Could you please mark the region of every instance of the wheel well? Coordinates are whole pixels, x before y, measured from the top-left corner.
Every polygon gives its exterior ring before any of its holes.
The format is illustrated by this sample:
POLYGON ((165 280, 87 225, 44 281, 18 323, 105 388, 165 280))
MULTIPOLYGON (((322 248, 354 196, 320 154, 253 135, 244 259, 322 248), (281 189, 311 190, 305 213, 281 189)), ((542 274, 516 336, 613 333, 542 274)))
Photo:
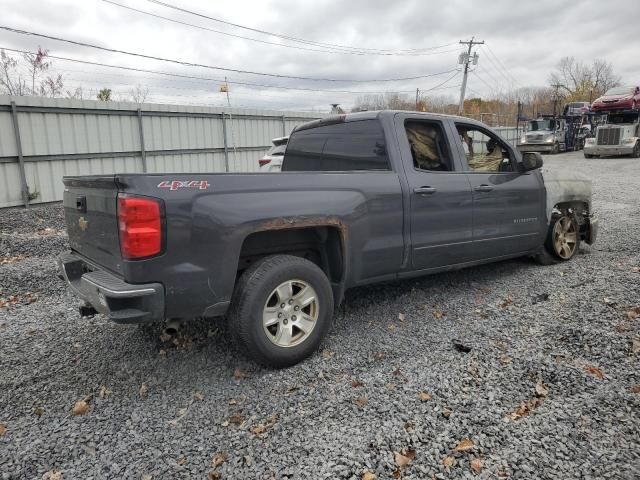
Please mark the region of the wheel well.
POLYGON ((339 228, 328 226, 311 227, 261 231, 253 233, 246 237, 241 249, 237 272, 237 278, 251 264, 263 257, 276 254, 285 254, 297 256, 310 260, 321 268, 333 284, 343 282, 343 250, 339 228))
POLYGON ((560 202, 555 205, 552 211, 552 215, 559 215, 563 213, 573 213, 576 217, 580 231, 581 237, 584 238, 587 232, 587 220, 590 214, 589 210, 588 203, 580 201, 570 201, 566 202, 560 202))

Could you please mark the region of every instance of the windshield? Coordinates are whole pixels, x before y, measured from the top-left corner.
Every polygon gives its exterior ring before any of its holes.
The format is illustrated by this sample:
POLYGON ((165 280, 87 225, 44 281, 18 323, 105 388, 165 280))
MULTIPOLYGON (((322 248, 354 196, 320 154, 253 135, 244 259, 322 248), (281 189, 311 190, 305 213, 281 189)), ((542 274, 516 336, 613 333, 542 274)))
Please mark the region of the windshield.
POLYGON ((555 120, 551 119, 547 119, 543 120, 534 120, 530 121, 530 131, 545 130, 553 130, 555 126, 555 120))
POLYGON ((628 94, 632 91, 631 87, 618 87, 610 89, 604 94, 607 95, 617 95, 628 94))

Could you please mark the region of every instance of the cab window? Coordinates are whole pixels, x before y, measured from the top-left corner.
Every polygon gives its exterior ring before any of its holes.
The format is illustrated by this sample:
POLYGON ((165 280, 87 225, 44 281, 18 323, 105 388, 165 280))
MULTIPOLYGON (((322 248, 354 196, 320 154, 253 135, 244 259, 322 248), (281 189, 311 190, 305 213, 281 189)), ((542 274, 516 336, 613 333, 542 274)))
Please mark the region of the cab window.
POLYGON ((453 171, 451 160, 441 125, 437 123, 431 122, 409 120, 405 122, 405 130, 410 147, 415 169, 429 171, 453 171))
POLYGON ((468 125, 456 124, 459 139, 465 152, 466 162, 468 167, 466 171, 477 172, 511 172, 516 171, 515 164, 515 159, 511 157, 510 151, 500 138, 487 131, 468 125))

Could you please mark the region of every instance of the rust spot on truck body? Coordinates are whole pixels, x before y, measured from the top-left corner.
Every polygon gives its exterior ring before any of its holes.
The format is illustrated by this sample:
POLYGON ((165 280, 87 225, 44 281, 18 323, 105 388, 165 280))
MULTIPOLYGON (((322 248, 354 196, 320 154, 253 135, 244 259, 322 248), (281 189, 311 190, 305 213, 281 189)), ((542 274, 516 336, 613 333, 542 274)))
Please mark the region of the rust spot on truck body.
POLYGON ((346 242, 348 237, 347 227, 343 221, 337 218, 331 217, 280 217, 261 223, 258 228, 258 231, 270 231, 290 229, 296 229, 314 227, 337 227, 340 232, 341 239, 343 243, 343 247, 346 246, 346 242))

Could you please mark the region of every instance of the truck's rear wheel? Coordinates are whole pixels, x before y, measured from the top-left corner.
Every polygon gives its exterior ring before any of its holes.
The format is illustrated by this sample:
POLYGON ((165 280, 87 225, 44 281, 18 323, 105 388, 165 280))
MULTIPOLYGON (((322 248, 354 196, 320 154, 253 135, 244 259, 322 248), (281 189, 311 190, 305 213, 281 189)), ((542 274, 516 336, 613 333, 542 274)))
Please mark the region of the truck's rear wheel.
POLYGON ((580 242, 579 226, 575 215, 568 212, 564 212, 561 214, 555 215, 552 219, 544 246, 541 252, 536 256, 536 260, 541 264, 548 265, 570 260, 575 255, 579 248, 580 242))
POLYGON ((312 262, 299 257, 284 255, 274 255, 259 260, 243 273, 236 288, 229 317, 229 326, 240 346, 252 359, 262 364, 279 368, 290 366, 299 362, 313 353, 321 343, 331 325, 334 304, 331 286, 328 279, 322 270, 312 262))

